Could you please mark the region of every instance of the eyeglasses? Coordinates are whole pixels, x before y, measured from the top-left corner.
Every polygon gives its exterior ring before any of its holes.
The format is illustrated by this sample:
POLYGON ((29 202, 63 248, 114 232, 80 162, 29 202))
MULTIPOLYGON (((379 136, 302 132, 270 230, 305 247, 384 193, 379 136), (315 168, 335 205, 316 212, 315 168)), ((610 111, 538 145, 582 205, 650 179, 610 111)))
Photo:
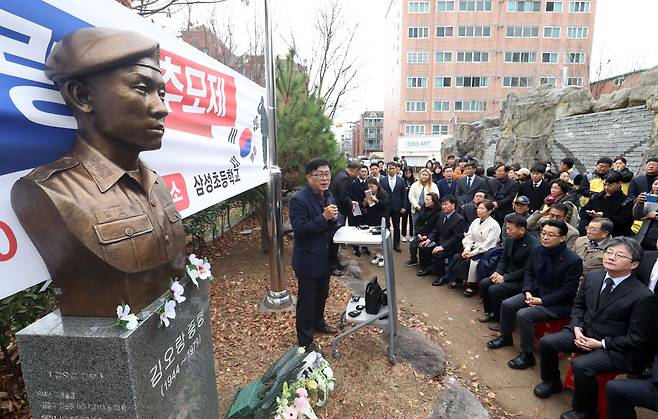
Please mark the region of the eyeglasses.
POLYGON ((610 258, 614 258, 616 259, 618 257, 624 259, 630 260, 632 261, 633 260, 632 257, 626 255, 618 252, 613 252, 613 251, 609 249, 604 252, 607 257, 610 258))
POLYGON ((601 229, 597 227, 593 227, 588 225, 588 226, 585 227, 585 230, 595 232, 600 230, 601 229))
POLYGON ((329 179, 331 176, 331 172, 317 172, 313 174, 310 175, 314 176, 319 179, 329 179))
POLYGON ((543 231, 539 234, 544 237, 554 238, 561 237, 559 234, 555 234, 550 232, 547 232, 543 231))

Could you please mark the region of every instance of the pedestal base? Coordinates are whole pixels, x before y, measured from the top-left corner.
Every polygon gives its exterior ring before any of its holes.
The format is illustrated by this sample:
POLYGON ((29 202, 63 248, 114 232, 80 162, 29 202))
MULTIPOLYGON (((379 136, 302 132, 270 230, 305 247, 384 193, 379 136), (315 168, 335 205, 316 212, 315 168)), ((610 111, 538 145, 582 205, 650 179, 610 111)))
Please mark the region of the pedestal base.
POLYGON ((142 419, 167 418, 215 418, 219 416, 209 311, 207 283, 199 280, 199 288, 190 282, 185 287, 186 301, 176 307, 176 317, 168 328, 160 327, 159 314, 155 312, 164 301, 165 294, 141 312, 139 317, 144 319, 135 330, 125 331, 114 325, 115 318, 62 317, 58 311, 53 312, 16 334, 32 417, 45 419, 138 418, 142 419))

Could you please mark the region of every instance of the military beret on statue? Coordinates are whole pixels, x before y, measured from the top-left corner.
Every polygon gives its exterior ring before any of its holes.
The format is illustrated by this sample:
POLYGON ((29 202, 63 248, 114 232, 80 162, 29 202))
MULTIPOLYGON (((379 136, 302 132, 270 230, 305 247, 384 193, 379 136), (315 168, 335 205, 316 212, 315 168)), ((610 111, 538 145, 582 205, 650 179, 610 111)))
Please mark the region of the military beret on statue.
POLYGON ((50 79, 56 82, 62 82, 120 67, 130 65, 143 65, 159 71, 159 43, 153 39, 136 32, 108 28, 94 27, 80 29, 67 35, 55 45, 47 59, 45 69, 45 75, 50 79))

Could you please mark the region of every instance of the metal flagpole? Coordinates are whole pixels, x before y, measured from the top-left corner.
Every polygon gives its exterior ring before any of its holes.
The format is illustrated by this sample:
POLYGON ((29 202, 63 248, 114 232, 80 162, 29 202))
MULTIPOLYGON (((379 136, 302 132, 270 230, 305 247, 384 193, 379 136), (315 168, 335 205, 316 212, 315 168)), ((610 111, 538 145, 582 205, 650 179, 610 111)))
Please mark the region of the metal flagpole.
POLYGON ((289 308, 292 303, 292 296, 285 286, 283 272, 283 230, 282 207, 282 173, 277 164, 277 156, 276 141, 277 135, 276 108, 275 62, 272 38, 272 24, 270 11, 270 0, 263 0, 264 6, 265 28, 265 59, 268 125, 268 151, 267 160, 269 172, 268 195, 268 228, 270 275, 270 288, 261 305, 261 309, 268 310, 280 310, 289 308))

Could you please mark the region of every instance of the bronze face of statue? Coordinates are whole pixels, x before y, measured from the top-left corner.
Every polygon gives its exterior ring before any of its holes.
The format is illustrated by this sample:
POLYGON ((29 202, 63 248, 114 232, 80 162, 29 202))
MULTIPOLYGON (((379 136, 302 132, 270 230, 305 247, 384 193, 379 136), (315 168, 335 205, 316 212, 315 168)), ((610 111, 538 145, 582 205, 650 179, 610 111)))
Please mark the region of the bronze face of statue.
POLYGON ((103 28, 86 28, 69 34, 55 46, 46 63, 46 75, 57 83, 78 124, 76 139, 71 149, 61 158, 37 168, 14 184, 11 193, 12 206, 24 228, 44 260, 53 280, 62 315, 115 317, 117 305, 127 302, 136 313, 167 290, 170 279, 181 274, 185 263, 184 235, 181 218, 162 179, 139 159, 140 151, 160 149, 167 111, 163 103, 164 84, 159 67, 159 48, 155 41, 136 33, 103 28))

